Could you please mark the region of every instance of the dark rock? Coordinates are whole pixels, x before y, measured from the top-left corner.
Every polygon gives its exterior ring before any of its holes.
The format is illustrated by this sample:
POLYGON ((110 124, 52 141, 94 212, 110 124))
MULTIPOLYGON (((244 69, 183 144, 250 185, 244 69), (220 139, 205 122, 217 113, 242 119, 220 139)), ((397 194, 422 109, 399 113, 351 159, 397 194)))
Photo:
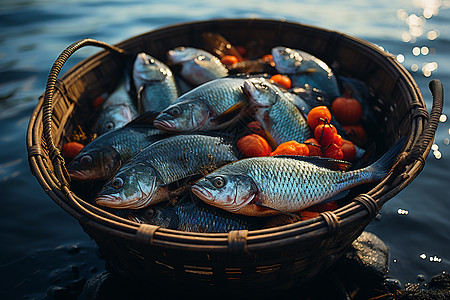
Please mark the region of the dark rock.
POLYGON ((70 300, 78 298, 73 294, 66 288, 58 286, 51 286, 47 291, 46 295, 46 299, 49 300, 70 300))
POLYGON ((449 296, 449 300, 450 298, 450 274, 446 273, 444 273, 442 274, 436 275, 432 277, 431 281, 429 283, 429 289, 440 289, 448 292, 449 296))
POLYGON ((380 239, 374 234, 367 232, 363 232, 352 244, 351 246, 344 255, 343 261, 355 274, 360 273, 364 280, 383 280, 386 275, 388 270, 389 252, 389 247, 380 239))

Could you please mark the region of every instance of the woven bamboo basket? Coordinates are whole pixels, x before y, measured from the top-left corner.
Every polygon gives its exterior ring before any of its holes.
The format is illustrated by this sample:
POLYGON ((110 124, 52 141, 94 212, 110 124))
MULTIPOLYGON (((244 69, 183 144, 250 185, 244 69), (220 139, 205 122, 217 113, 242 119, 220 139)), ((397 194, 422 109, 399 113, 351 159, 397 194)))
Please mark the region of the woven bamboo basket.
POLYGON ((76 42, 63 51, 51 69, 46 89, 31 117, 27 135, 27 142, 30 168, 46 193, 67 212, 77 219, 86 233, 95 240, 104 256, 110 269, 131 276, 145 276, 146 280, 154 282, 162 280, 176 286, 185 286, 242 295, 259 293, 264 294, 285 290, 304 283, 332 265, 373 219, 384 203, 393 197, 413 181, 423 168, 434 137, 443 103, 443 88, 438 80, 431 81, 430 88, 433 94, 433 107, 429 118, 422 95, 412 77, 396 60, 394 56, 365 41, 337 32, 285 21, 252 19, 227 19, 187 23, 163 28, 128 39, 114 46, 88 39, 76 42), (166 51, 180 45, 202 47, 202 32, 218 32, 233 44, 259 47, 263 53, 269 53, 272 47, 281 45, 309 52, 321 59, 344 75, 362 80, 374 95, 381 129, 375 138, 378 151, 384 152, 404 135, 407 141, 389 175, 380 183, 363 186, 356 197, 346 205, 336 210, 322 213, 316 218, 287 225, 252 231, 244 230, 212 234, 184 232, 140 224, 119 217, 92 205, 72 190, 60 151, 77 125, 84 125, 95 117, 90 101, 99 95, 113 89, 126 63, 126 58, 144 51, 164 61, 166 51), (87 45, 96 45, 106 49, 86 59, 57 79, 62 66, 75 51, 87 45))

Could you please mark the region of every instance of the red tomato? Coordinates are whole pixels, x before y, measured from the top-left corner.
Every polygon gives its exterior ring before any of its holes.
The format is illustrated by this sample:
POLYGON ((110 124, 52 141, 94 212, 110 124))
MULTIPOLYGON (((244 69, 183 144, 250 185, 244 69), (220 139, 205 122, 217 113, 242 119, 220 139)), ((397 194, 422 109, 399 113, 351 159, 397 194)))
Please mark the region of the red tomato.
POLYGON ((270 146, 264 138, 256 134, 251 134, 240 138, 237 142, 237 146, 238 148, 244 156, 248 157, 263 156, 269 156, 272 150, 270 146))
POLYGON ((311 139, 307 139, 304 143, 309 149, 309 156, 321 156, 322 154, 321 146, 319 142, 314 138, 309 138, 311 139))
POLYGON ((333 137, 332 143, 336 145, 340 148, 341 148, 343 144, 343 140, 341 136, 339 134, 335 133, 333 137))
POLYGON ((356 150, 355 146, 352 142, 347 140, 343 140, 343 143, 341 149, 343 153, 343 160, 345 160, 351 162, 355 159, 356 155, 356 150))
POLYGON ((251 121, 253 122, 248 123, 247 128, 248 126, 249 131, 255 134, 257 134, 264 138, 266 138, 266 136, 265 131, 260 122, 256 121, 251 121))
POLYGON ((270 156, 283 155, 295 155, 308 156, 309 154, 309 149, 306 144, 295 142, 297 141, 289 141, 279 145, 270 155, 270 156))
POLYGON ((356 99, 348 97, 337 97, 332 103, 331 109, 333 114, 337 121, 343 125, 354 125, 358 123, 362 116, 362 108, 360 103, 356 99))
POLYGON ((291 82, 290 78, 284 75, 278 74, 274 75, 269 79, 271 80, 287 89, 290 89, 291 87, 291 82))
POLYGON ((307 122, 311 129, 314 130, 320 124, 329 123, 331 119, 331 113, 326 106, 317 106, 310 110, 307 117, 307 122))
POLYGON ((365 130, 363 126, 359 124, 357 125, 348 125, 342 126, 343 128, 347 133, 349 139, 354 143, 358 145, 363 145, 367 143, 368 142, 368 138, 365 130))
POLYGON ((70 143, 66 143, 63 147, 62 154, 64 158, 72 159, 77 156, 84 147, 84 145, 77 142, 68 142, 70 143))
POLYGON ((221 58, 221 62, 225 65, 229 66, 239 62, 239 60, 236 56, 232 55, 226 55, 221 58))
POLYGON ((314 132, 314 136, 317 141, 324 147, 328 147, 333 141, 333 140, 336 130, 331 124, 320 124, 315 128, 314 132))
POLYGON ((328 148, 323 151, 323 157, 331 158, 341 160, 343 159, 343 152, 337 145, 333 144, 331 144, 328 148))

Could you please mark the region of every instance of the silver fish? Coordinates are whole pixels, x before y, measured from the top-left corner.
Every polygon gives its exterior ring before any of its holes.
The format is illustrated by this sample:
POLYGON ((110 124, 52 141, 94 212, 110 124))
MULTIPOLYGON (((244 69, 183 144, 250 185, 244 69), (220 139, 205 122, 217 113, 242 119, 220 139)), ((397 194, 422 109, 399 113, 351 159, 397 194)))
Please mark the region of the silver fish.
POLYGON ((286 96, 279 88, 264 79, 253 78, 245 81, 243 91, 249 98, 249 107, 252 111, 255 119, 261 123, 264 128, 271 136, 277 145, 285 142, 294 140, 301 143, 312 136, 312 132, 303 114, 286 96))
POLYGON ((102 110, 98 118, 94 127, 94 131, 98 136, 114 129, 120 128, 134 119, 137 115, 137 111, 128 91, 128 87, 129 81, 128 76, 124 76, 118 86, 111 95, 107 96, 106 100, 102 105, 102 110))
POLYGON ((239 78, 222 78, 210 81, 182 95, 171 105, 157 116, 154 122, 155 127, 163 131, 172 132, 190 132, 202 130, 212 130, 224 128, 234 122, 242 116, 244 106, 246 102, 246 98, 242 91, 242 87, 245 79, 239 78))
POLYGON ((129 105, 123 104, 118 104, 116 105, 110 105, 103 109, 98 118, 95 127, 95 132, 97 135, 101 135, 109 131, 122 127, 131 121, 134 117, 132 110, 129 105))
POLYGON ((308 157, 258 157, 243 159, 225 166, 209 174, 194 184, 191 189, 194 194, 207 203, 235 213, 253 216, 264 216, 284 212, 289 213, 301 210, 324 201, 352 187, 366 183, 381 180, 389 171, 396 157, 403 145, 402 139, 372 165, 362 169, 351 171, 344 171, 349 165, 341 161, 308 157))
POLYGON ((137 54, 133 67, 133 78, 138 100, 138 108, 140 114, 150 111, 159 112, 166 108, 177 99, 179 95, 173 74, 169 67, 155 58, 145 53, 142 52, 137 54))
POLYGON ((152 122, 155 116, 150 116, 147 124, 146 115, 143 115, 123 127, 110 131, 98 137, 85 146, 77 156, 72 160, 68 166, 68 171, 71 178, 75 180, 104 180, 110 178, 124 162, 134 155, 138 151, 146 146, 167 136, 153 127, 152 122))
POLYGON ((129 219, 140 223, 149 224, 171 229, 190 232, 215 233, 226 233, 233 230, 253 230, 262 228, 263 225, 260 218, 255 218, 233 214, 206 204, 198 199, 193 199, 196 201, 191 201, 187 199, 183 199, 175 204, 169 203, 162 203, 147 207, 141 210, 133 211, 129 214, 129 219))
POLYGON ((206 51, 200 49, 189 47, 178 47, 168 51, 167 55, 169 64, 175 65, 180 64, 182 68, 180 73, 183 78, 195 86, 197 86, 212 80, 228 76, 228 70, 217 57, 206 51))
POLYGON ((272 54, 276 69, 283 74, 288 74, 294 87, 301 87, 308 83, 312 87, 317 88, 323 91, 333 99, 336 97, 340 96, 339 88, 336 77, 330 67, 326 63, 314 56, 306 52, 295 49, 280 46, 272 49, 272 54))
POLYGON ((204 175, 227 163, 237 160, 238 153, 232 143, 226 142, 223 138, 203 135, 177 135, 157 142, 143 149, 132 158, 128 160, 106 184, 99 193, 96 199, 97 204, 109 207, 122 209, 126 208, 139 209, 163 201, 180 194, 188 188, 186 184, 190 177, 204 175))

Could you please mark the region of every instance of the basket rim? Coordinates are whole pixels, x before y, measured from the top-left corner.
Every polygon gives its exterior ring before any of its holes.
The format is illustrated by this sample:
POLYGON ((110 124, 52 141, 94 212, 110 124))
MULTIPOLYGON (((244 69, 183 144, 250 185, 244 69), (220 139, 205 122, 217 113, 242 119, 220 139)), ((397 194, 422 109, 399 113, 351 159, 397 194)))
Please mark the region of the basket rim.
MULTIPOLYGON (((142 242, 150 242, 156 246, 200 250, 207 245, 218 251, 225 251, 229 249, 230 239, 230 233, 194 233, 162 228, 154 228, 150 225, 136 223, 110 214, 106 212, 98 212, 99 208, 94 209, 86 202, 77 196, 66 186, 61 186, 59 181, 50 171, 48 156, 42 148, 40 137, 37 133, 41 125, 43 96, 39 102, 32 114, 27 132, 27 146, 29 157, 30 168, 43 188, 56 203, 82 223, 99 228, 131 240, 138 240, 142 242)), ((279 247, 295 241, 307 239, 315 232, 314 238, 332 233, 337 219, 337 227, 348 226, 374 217, 374 213, 387 201, 397 194, 415 178, 424 166, 424 161, 431 148, 431 143, 425 150, 420 159, 407 166, 405 173, 410 176, 397 180, 390 174, 382 181, 377 184, 364 196, 365 200, 352 201, 348 204, 332 212, 332 217, 322 214, 317 218, 265 229, 246 231, 246 247, 249 251, 263 249, 269 243, 276 243, 279 247), (393 186, 390 190, 382 191, 388 182, 393 186), (371 202, 375 203, 375 209, 370 210, 371 202)), ((398 84, 403 84, 413 98, 416 106, 426 109, 425 103, 418 87, 411 75, 402 65, 397 62, 394 55, 387 53, 368 41, 342 33, 300 23, 271 19, 242 18, 238 19, 217 19, 201 21, 184 22, 163 27, 127 39, 115 45, 126 50, 128 44, 139 40, 150 35, 159 35, 171 30, 209 24, 216 25, 239 22, 244 23, 251 23, 253 27, 261 25, 305 27, 320 31, 338 34, 343 42, 356 43, 369 50, 368 55, 375 55, 375 59, 382 60, 399 75, 398 84)), ((80 67, 98 64, 102 57, 111 55, 104 50, 85 59, 73 67, 61 77, 60 82, 70 84, 72 80, 77 81, 76 74, 80 67)), ((425 118, 419 116, 413 120, 411 133, 405 149, 410 150, 413 146, 424 127, 425 118)))

